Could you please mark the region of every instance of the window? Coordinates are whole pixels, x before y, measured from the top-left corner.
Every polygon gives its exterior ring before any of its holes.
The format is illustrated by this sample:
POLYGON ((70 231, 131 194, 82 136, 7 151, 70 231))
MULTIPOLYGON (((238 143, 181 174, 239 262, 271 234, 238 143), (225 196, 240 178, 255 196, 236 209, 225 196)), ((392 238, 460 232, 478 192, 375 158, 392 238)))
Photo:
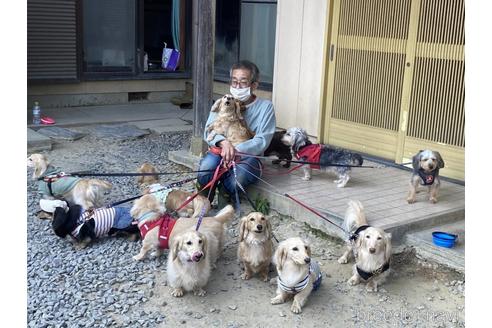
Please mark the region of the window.
POLYGON ((84 72, 122 72, 131 73, 135 71, 135 0, 107 0, 103 1, 95 0, 84 0, 83 5, 83 64, 84 72))
POLYGON ((268 89, 272 88, 275 42, 276 18, 277 1, 270 0, 257 0, 253 1, 239 0, 217 0, 216 19, 215 62, 215 79, 224 82, 229 81, 229 69, 234 62, 245 59, 254 62, 258 67, 260 71, 260 88, 268 89))

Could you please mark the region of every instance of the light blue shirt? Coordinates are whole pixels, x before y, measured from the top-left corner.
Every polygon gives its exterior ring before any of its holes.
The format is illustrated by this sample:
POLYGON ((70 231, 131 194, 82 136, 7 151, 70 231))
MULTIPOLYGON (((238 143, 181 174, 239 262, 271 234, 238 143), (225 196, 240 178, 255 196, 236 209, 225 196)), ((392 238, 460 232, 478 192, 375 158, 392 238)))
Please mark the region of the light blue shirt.
MULTIPOLYGON (((239 144, 235 146, 236 150, 245 153, 255 155, 263 155, 264 151, 268 148, 274 134, 276 126, 274 107, 271 101, 257 97, 254 102, 246 106, 246 110, 242 113, 249 129, 255 132, 255 136, 251 139, 239 144)), ((214 122, 217 116, 216 112, 210 112, 208 119, 205 126, 204 139, 206 141, 208 134, 207 130, 208 126, 214 122)), ((217 143, 225 139, 225 136, 217 134, 210 142, 207 142, 210 146, 217 146, 217 143)))

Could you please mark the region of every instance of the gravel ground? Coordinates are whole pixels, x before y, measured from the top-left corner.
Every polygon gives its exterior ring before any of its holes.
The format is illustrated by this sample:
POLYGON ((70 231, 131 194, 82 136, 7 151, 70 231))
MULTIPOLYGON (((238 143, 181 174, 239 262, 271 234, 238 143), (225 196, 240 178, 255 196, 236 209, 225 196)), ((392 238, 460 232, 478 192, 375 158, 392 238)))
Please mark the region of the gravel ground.
MULTIPOLYGON (((394 256, 393 273, 378 293, 367 293, 362 286, 349 287, 346 282, 350 276, 351 266, 338 264, 336 260, 342 252, 343 244, 291 218, 272 212, 270 217, 276 235, 280 240, 298 235, 309 240, 313 247, 313 257, 321 263, 324 275, 322 288, 313 294, 300 315, 290 313, 290 303, 274 306, 268 302, 275 293, 275 286, 255 278, 245 282, 240 279, 242 271, 236 261, 238 218, 229 227, 224 253, 220 259, 206 289, 208 293, 202 298, 188 294, 178 299, 172 297, 166 284, 165 253, 160 259, 148 258, 141 262, 135 262, 131 257, 139 252, 140 242, 132 242, 123 237, 102 238, 85 249, 76 251, 69 241, 56 237, 51 229, 51 222, 37 219, 39 197, 28 169, 28 245, 27 250, 28 294, 27 315, 29 327, 160 327, 171 326, 214 327, 317 327, 321 326, 340 327, 464 327, 464 276, 431 263, 418 261, 408 249, 394 256)), ((104 172, 133 172, 144 160, 154 163, 160 171, 187 172, 186 168, 167 161, 167 151, 189 147, 190 134, 150 135, 135 139, 96 138, 90 135, 73 142, 64 141, 55 144, 53 150, 46 153, 53 163, 66 171, 89 170, 104 172)), ((137 195, 138 191, 133 177, 107 178, 114 184, 113 190, 105 197, 108 203, 137 195)), ((178 177, 164 176, 161 181, 176 181, 178 177)), ((244 214, 252 210, 244 203, 241 210, 244 214)), ((188 184, 185 189, 192 190, 192 185, 188 184)), ((182 178, 193 176, 185 173, 182 178)))

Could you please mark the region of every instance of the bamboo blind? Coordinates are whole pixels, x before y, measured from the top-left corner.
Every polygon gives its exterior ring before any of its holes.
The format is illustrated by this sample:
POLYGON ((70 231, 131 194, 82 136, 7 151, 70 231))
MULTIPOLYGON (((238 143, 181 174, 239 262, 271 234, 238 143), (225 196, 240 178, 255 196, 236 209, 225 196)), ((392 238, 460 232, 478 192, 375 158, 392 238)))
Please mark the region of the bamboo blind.
POLYGON ((464 128, 465 122, 464 99, 464 0, 422 0, 421 5, 417 41, 415 65, 409 114, 408 136, 461 147, 465 147, 464 128))
POLYGON ((398 128, 405 60, 406 40, 408 33, 411 0, 341 0, 336 64, 332 113, 332 117, 343 120, 396 131, 398 128))

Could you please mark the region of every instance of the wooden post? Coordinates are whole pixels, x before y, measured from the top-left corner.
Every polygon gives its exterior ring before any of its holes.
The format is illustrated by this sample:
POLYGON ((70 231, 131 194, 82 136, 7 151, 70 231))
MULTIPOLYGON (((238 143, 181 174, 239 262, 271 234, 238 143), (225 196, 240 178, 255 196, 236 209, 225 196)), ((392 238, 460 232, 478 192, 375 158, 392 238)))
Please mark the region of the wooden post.
POLYGON ((199 156, 205 153, 207 148, 203 138, 204 129, 210 110, 212 104, 214 61, 215 16, 215 0, 194 0, 193 5, 193 96, 194 122, 193 134, 190 151, 192 155, 199 156))

